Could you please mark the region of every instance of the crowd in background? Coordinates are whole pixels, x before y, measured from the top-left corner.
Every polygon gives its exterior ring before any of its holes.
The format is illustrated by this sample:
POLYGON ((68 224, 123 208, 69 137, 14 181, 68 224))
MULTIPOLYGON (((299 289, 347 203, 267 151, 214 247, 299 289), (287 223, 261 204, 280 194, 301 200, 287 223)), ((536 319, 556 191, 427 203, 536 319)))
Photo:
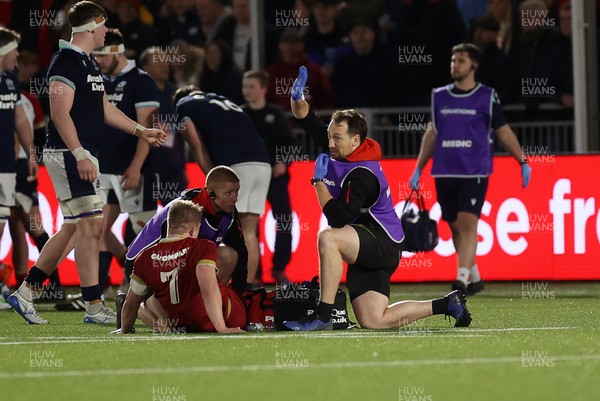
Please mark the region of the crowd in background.
MULTIPOLYGON (((425 106, 429 104, 431 88, 450 83, 449 66, 451 46, 464 41, 474 42, 484 54, 475 78, 496 89, 503 103, 558 103, 569 109, 573 107, 571 0, 349 0, 343 3, 336 0, 264 0, 264 36, 260 45, 264 50, 264 67, 270 75, 268 100, 289 110, 289 89, 300 65, 306 65, 309 71, 307 94, 314 108, 425 106)), ((160 45, 170 66, 170 79, 175 85, 196 84, 204 91, 219 93, 240 104, 244 102, 241 90, 242 74, 250 68, 250 43, 254 39, 250 25, 250 0, 99 0, 109 16, 107 26, 118 28, 124 34, 127 58, 138 59, 145 48, 160 45)), ((58 38, 68 39, 70 35, 65 10, 76 1, 58 0, 16 0, 0 2, 0 23, 21 33, 21 78, 24 88, 40 83, 53 53, 58 49, 58 38)))

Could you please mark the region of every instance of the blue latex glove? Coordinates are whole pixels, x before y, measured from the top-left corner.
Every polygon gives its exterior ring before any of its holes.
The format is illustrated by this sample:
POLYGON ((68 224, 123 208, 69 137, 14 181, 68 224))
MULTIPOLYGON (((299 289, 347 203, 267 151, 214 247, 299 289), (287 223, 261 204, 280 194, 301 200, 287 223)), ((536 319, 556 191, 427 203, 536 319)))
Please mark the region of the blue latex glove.
POLYGON ((531 167, 527 164, 522 164, 521 166, 522 184, 522 188, 526 188, 530 181, 531 175, 531 167))
POLYGON ((299 72, 298 76, 292 85, 291 94, 292 99, 297 102, 302 99, 305 86, 307 81, 308 75, 307 68, 304 66, 299 67, 299 72))
POLYGON ((328 166, 330 159, 329 155, 324 153, 321 153, 317 158, 315 164, 314 174, 313 177, 316 178, 321 179, 325 178, 326 175, 328 170, 328 166))
POLYGON ((414 171, 409 181, 411 189, 413 189, 415 190, 419 188, 419 182, 421 173, 421 169, 417 167, 414 171))

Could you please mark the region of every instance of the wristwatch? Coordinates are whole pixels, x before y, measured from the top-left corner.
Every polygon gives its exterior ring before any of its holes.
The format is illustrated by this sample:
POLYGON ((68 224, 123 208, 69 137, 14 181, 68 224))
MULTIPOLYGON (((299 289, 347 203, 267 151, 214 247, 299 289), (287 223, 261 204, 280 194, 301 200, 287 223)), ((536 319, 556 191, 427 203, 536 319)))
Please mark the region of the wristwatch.
POLYGON ((323 182, 323 179, 321 178, 313 178, 315 177, 311 178, 311 185, 313 186, 317 186, 315 185, 319 182, 323 182))

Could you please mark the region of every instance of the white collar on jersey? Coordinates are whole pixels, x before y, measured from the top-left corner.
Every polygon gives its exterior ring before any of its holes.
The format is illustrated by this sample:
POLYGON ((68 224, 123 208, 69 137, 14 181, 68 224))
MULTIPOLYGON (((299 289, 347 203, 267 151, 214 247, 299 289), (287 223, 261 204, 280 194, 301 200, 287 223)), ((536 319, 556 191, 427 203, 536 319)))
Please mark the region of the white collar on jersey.
POLYGON ((136 64, 134 60, 129 60, 128 58, 126 66, 123 68, 119 74, 120 75, 127 73, 136 67, 136 64))
POLYGON ((62 39, 60 39, 59 42, 59 48, 62 49, 70 49, 80 53, 87 56, 87 54, 78 46, 72 43, 62 39))

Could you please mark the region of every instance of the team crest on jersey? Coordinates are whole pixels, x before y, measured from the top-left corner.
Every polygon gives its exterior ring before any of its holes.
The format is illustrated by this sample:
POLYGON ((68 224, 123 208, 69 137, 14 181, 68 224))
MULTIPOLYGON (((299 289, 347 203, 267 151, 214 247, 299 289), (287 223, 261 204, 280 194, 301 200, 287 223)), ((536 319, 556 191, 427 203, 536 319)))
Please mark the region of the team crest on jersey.
POLYGON ((119 91, 120 92, 124 91, 124 87, 127 83, 126 81, 122 81, 116 86, 115 91, 119 91))
POLYGON ((6 79, 6 84, 8 89, 10 90, 14 90, 16 89, 14 84, 13 80, 9 79, 6 79))
POLYGON ((275 122, 275 115, 271 113, 270 113, 265 116, 265 122, 269 124, 271 124, 275 122))

